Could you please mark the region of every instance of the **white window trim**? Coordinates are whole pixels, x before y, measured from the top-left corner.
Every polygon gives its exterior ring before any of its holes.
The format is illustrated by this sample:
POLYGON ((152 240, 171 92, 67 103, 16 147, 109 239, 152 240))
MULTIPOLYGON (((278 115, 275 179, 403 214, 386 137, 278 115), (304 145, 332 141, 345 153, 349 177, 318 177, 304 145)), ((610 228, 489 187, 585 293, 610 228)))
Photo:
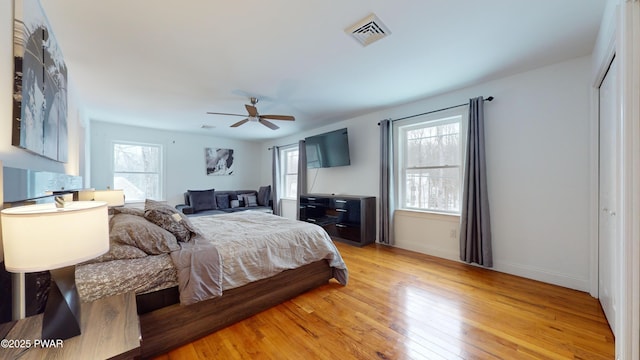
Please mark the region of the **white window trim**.
MULTIPOLYGON (((288 200, 297 200, 295 194, 293 197, 289 196, 286 196, 285 186, 286 184, 286 175, 288 174, 286 171, 286 166, 284 166, 286 163, 286 156, 287 152, 295 151, 299 151, 297 143, 296 145, 284 146, 279 149, 280 153, 280 166, 281 172, 280 177, 281 188, 279 189, 281 195, 282 193, 281 199, 288 200)), ((297 165, 296 168, 296 176, 298 176, 297 171, 297 165)), ((298 159, 299 162, 299 156, 298 159)))
MULTIPOLYGON (((165 163, 164 148, 163 144, 131 141, 116 140, 112 140, 111 142, 110 155, 110 161, 109 166, 110 176, 109 183, 111 188, 114 189, 114 182, 113 182, 115 171, 115 167, 114 148, 116 144, 121 144, 143 146, 149 146, 158 147, 160 155, 159 164, 160 167, 159 172, 159 177, 160 181, 159 188, 159 197, 160 197, 157 201, 166 201, 165 190, 166 175, 164 170, 165 168, 165 163)), ((141 201, 127 201, 125 196, 125 203, 138 203, 141 201)))
POLYGON ((460 116, 460 145, 461 149, 460 154, 460 198, 462 203, 462 189, 464 180, 465 156, 468 127, 468 106, 462 106, 457 108, 440 111, 404 120, 395 121, 393 124, 393 133, 394 139, 393 143, 394 165, 394 172, 395 184, 394 191, 395 203, 398 204, 398 210, 410 212, 425 213, 455 216, 460 216, 460 211, 450 211, 410 208, 404 206, 404 177, 402 173, 404 169, 403 165, 407 156, 401 146, 401 136, 409 129, 425 122, 434 122, 445 121, 451 118, 460 116))

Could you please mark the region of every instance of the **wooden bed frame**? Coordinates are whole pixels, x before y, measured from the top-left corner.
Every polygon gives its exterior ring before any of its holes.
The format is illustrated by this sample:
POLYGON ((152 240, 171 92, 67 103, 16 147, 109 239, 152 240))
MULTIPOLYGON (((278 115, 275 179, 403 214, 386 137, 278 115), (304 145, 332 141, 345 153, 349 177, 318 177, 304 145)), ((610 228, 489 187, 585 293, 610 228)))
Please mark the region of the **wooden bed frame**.
POLYGON ((295 269, 287 270, 270 278, 261 280, 227 291, 220 297, 186 306, 175 304, 155 310, 139 316, 142 336, 141 347, 142 358, 145 359, 160 355, 180 346, 184 345, 283 302, 326 283, 333 277, 333 271, 326 259, 295 269))
MULTIPOLYGON (((150 301, 142 299, 138 304, 155 303, 143 311, 150 311, 139 316, 142 337, 141 344, 141 357, 145 359, 160 355, 180 346, 184 345, 283 302, 310 290, 328 283, 333 276, 333 270, 326 259, 296 269, 288 270, 269 278, 250 283, 240 287, 226 291, 219 297, 184 307, 177 302, 177 291, 161 293, 150 301), (158 298, 160 303, 172 304, 158 308, 158 298)), ((2 162, 0 160, 0 205, 3 204, 2 188, 3 172, 2 162)), ((0 327, 0 334, 8 332, 14 323, 7 323, 0 327)), ((136 297, 139 301, 145 295, 136 297)))

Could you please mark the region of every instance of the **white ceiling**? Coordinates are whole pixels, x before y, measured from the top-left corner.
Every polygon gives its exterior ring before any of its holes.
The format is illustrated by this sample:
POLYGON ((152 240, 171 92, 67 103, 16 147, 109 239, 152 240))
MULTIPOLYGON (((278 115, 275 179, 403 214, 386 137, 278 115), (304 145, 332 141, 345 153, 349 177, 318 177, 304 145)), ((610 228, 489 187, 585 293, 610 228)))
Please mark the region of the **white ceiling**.
POLYGON ((224 1, 220 0, 116 0, 98 1, 76 0, 41 0, 68 66, 70 86, 83 104, 83 111, 92 119, 226 137, 253 139, 274 138, 478 83, 589 54, 593 48, 606 0, 398 0, 261 0, 224 1), (283 114, 296 116, 296 122, 272 121, 281 127, 275 131, 256 123, 248 123, 237 128, 228 127, 243 117, 207 115, 207 111, 244 114, 250 95, 261 99, 257 107, 261 114, 283 114), (374 12, 393 34, 364 48, 347 35, 344 30, 374 12), (203 124, 214 125, 214 129, 200 129, 203 124))

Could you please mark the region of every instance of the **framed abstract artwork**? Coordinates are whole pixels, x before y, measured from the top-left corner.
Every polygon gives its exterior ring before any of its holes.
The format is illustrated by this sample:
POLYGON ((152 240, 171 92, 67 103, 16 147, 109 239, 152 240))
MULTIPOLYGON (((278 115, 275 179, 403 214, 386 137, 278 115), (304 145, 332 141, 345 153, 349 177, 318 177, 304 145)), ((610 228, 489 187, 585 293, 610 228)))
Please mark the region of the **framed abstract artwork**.
POLYGON ((207 175, 231 175, 234 170, 233 166, 234 162, 234 150, 230 149, 214 148, 205 148, 205 155, 206 169, 207 175))
POLYGON ((40 0, 15 0, 14 12, 14 74, 12 144, 42 156, 65 163, 68 158, 67 105, 67 69, 60 49, 39 1, 40 0))

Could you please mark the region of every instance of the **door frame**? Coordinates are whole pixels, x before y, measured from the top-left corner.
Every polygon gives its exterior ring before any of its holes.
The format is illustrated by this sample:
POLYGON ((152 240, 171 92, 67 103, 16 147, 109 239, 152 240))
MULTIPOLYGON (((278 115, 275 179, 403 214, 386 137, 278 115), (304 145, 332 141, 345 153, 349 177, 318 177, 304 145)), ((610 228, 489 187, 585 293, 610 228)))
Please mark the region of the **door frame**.
MULTIPOLYGON (((596 160, 598 164, 597 194, 597 220, 595 226, 597 245, 594 262, 598 265, 593 267, 596 272, 596 284, 594 297, 600 299, 600 304, 615 335, 617 319, 615 315, 618 302, 613 300, 620 296, 618 272, 615 267, 619 256, 618 251, 619 247, 615 247, 615 242, 619 239, 620 227, 617 215, 605 214, 605 207, 608 207, 611 212, 617 212, 621 202, 621 192, 620 145, 620 119, 618 90, 620 81, 618 67, 614 66, 615 54, 608 66, 608 70, 604 73, 603 78, 598 87, 598 97, 597 101, 598 115, 598 129, 597 144, 598 152, 596 160), (611 184, 603 184, 614 186, 615 191, 610 193, 611 197, 607 203, 602 204, 603 178, 603 162, 602 153, 603 138, 602 97, 601 89, 607 77, 615 77, 615 81, 611 87, 615 87, 613 101, 616 111, 613 119, 608 119, 605 123, 614 127, 605 133, 614 135, 614 142, 609 144, 613 146, 613 158, 609 157, 605 158, 605 162, 612 159, 616 164, 611 184), (605 275, 609 278, 610 284, 603 283, 608 285, 610 291, 608 304, 603 303, 602 272, 603 266, 610 268, 605 275), (609 248, 610 256, 608 263, 602 264, 603 257, 600 253, 603 249, 603 230, 614 231, 614 237, 605 235, 604 240, 610 242, 604 246, 609 248), (603 217, 605 217, 607 225, 603 228, 603 217), (605 305, 609 305, 613 309, 608 309, 605 305)), ((604 172, 610 168, 605 163, 604 172)), ((611 191, 605 187, 605 191, 611 191)))
POLYGON ((599 127, 598 90, 609 64, 615 55, 618 63, 620 126, 620 175, 619 232, 615 250, 619 261, 616 268, 617 281, 615 345, 616 359, 640 359, 640 283, 640 205, 640 0, 612 0, 608 2, 592 57, 593 61, 591 91, 591 141, 590 212, 591 224, 590 231, 591 243, 590 292, 592 296, 597 297, 598 291, 598 174, 598 139, 599 127))
MULTIPOLYGON (((593 55, 592 83, 590 93, 591 116, 590 137, 590 170, 591 174, 590 179, 590 212, 591 216, 590 227, 591 240, 590 263, 590 295, 597 298, 599 293, 599 287, 598 283, 599 273, 599 257, 598 253, 599 229, 599 157, 600 150, 599 143, 599 129, 600 125, 599 116, 599 103, 600 97, 599 90, 602 83, 616 54, 616 40, 615 22, 612 24, 614 29, 604 29, 605 25, 603 21, 603 26, 600 31, 601 36, 603 31, 607 33, 604 37, 600 36, 593 55), (601 41, 607 42, 603 45, 601 41)), ((616 69, 620 69, 619 65, 616 69)))

